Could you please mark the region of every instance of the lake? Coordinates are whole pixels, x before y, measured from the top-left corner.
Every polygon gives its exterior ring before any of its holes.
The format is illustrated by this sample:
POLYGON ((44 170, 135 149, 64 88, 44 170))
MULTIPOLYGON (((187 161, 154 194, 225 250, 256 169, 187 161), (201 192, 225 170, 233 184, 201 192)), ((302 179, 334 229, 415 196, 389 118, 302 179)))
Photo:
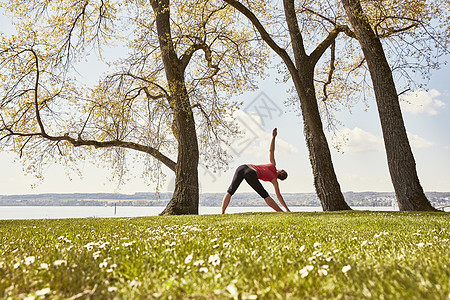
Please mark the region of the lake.
MULTIPOLYGON (((111 206, 23 206, 0 206, 0 220, 13 219, 48 219, 83 218, 94 217, 98 218, 123 217, 156 216, 163 211, 164 207, 138 206, 117 206, 115 211, 115 207, 111 206)), ((272 212, 273 210, 269 207, 227 207, 227 214, 251 212, 272 212)), ((198 212, 202 215, 215 214, 221 214, 221 207, 200 207, 198 212)), ((322 211, 322 207, 296 207, 294 206, 289 208, 294 212, 305 212, 322 211)), ((353 207, 353 209, 358 210, 385 211, 392 211, 393 207, 353 207)))

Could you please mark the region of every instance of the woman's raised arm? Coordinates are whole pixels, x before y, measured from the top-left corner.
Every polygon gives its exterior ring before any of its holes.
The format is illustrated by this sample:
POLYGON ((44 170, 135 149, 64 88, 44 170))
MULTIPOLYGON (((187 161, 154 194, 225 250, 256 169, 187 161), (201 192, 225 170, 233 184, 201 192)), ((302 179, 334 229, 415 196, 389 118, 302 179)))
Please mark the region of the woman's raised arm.
POLYGON ((274 128, 272 134, 272 138, 269 151, 270 154, 269 155, 270 163, 275 166, 276 166, 275 155, 274 157, 275 147, 275 139, 277 135, 277 128, 274 128))

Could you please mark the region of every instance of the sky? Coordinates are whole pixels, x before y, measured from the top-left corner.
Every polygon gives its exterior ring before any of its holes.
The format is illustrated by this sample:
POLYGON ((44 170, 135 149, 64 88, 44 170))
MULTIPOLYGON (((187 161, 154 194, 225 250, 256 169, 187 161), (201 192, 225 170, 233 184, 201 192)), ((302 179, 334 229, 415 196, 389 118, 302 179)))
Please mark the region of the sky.
MULTIPOLYGON (((213 173, 208 171, 201 162, 199 168, 201 193, 225 193, 230 183, 236 168, 242 164, 269 163, 269 147, 272 129, 278 127, 278 134, 276 148, 277 167, 285 169, 289 174, 288 179, 280 183, 281 193, 309 193, 314 192, 312 172, 304 137, 302 120, 293 109, 282 104, 288 99, 291 82, 279 83, 279 76, 276 70, 269 70, 270 77, 259 81, 259 89, 236 97, 244 103, 235 116, 240 128, 246 132, 240 142, 233 144, 229 151, 233 156, 228 169, 213 173)), ((440 70, 434 71, 430 81, 425 84, 424 89, 413 91, 401 101, 404 120, 416 162, 419 179, 425 191, 450 191, 450 66, 444 65, 440 70)), ((344 109, 336 114, 342 124, 335 133, 327 132, 328 141, 332 150, 332 157, 336 173, 343 192, 352 191, 356 192, 369 191, 392 192, 393 188, 389 174, 380 125, 375 102, 371 101, 368 109, 362 104, 357 104, 350 112, 344 109), (340 152, 335 149, 336 142, 344 140, 340 152)), ((31 175, 26 175, 17 157, 10 153, 1 152, 0 160, 0 195, 44 193, 80 193, 103 192, 132 194, 136 192, 150 192, 154 190, 152 186, 148 186, 141 176, 142 166, 136 166, 130 180, 121 186, 109 180, 110 175, 108 171, 86 163, 82 168, 83 178, 73 174, 69 177, 62 166, 53 165, 44 171, 45 180, 41 182, 31 175)), ((167 181, 161 191, 173 192, 174 176, 167 169, 167 181)), ((1 31, 7 31, 9 19, 0 14, 1 31)), ((244 182, 237 192, 250 192, 251 188, 244 182)), ((80 71, 89 74, 92 67, 85 65, 80 67, 80 71)), ((269 193, 273 193, 270 183, 264 183, 269 193)))

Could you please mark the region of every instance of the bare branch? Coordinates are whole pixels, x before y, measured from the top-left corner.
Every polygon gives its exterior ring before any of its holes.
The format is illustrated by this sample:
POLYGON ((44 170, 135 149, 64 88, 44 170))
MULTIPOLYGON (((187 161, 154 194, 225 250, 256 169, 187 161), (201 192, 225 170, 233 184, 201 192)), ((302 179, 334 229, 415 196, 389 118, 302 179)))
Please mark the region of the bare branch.
POLYGON ((304 11, 317 16, 324 20, 329 22, 330 23, 334 26, 338 26, 338 24, 333 20, 319 13, 308 8, 305 8, 301 11, 304 11))
POLYGON ((35 60, 36 70, 36 75, 34 93, 34 101, 35 107, 36 119, 40 128, 41 132, 44 137, 46 136, 45 130, 40 114, 40 110, 38 100, 39 77, 40 76, 39 63, 38 57, 36 52, 32 49, 27 50, 30 51, 33 55, 35 60))
POLYGON ((175 171, 176 163, 155 148, 148 146, 142 145, 137 143, 115 140, 100 142, 102 141, 90 140, 85 140, 80 138, 76 139, 72 138, 68 134, 61 136, 53 136, 46 134, 45 137, 43 133, 26 133, 14 132, 9 128, 1 128, 10 132, 10 133, 3 136, 2 139, 9 137, 19 136, 20 137, 41 137, 47 140, 58 142, 65 141, 71 143, 74 147, 87 146, 92 146, 96 148, 101 148, 118 147, 136 150, 142 152, 149 154, 157 159, 173 171, 175 171))
POLYGON ((323 101, 324 103, 328 99, 327 88, 328 85, 331 84, 334 70, 335 70, 335 43, 334 41, 331 45, 331 52, 330 65, 330 69, 328 74, 328 78, 326 82, 324 83, 323 88, 323 95, 324 93, 323 101))
MULTIPOLYGON (((280 47, 271 37, 254 13, 241 3, 235 0, 223 0, 232 6, 246 16, 251 22, 255 27, 263 39, 271 49, 281 57, 290 72, 292 77, 298 79, 293 81, 297 83, 297 84, 302 85, 302 81, 300 80, 298 72, 296 67, 286 50, 280 47)), ((305 90, 303 86, 298 87, 298 92, 302 95, 306 96, 305 90)))
POLYGON ((154 86, 161 90, 162 94, 150 97, 153 99, 157 99, 164 98, 170 99, 171 98, 169 93, 159 84, 153 81, 147 79, 141 76, 135 75, 131 73, 127 72, 129 73, 117 73, 112 76, 112 77, 123 76, 127 76, 132 78, 138 80, 142 81, 146 83, 154 86))
POLYGON ((339 33, 348 31, 351 32, 348 26, 342 25, 338 26, 336 26, 328 35, 323 42, 319 44, 314 51, 310 54, 311 62, 314 65, 318 62, 327 48, 334 44, 336 39, 339 34, 339 33))

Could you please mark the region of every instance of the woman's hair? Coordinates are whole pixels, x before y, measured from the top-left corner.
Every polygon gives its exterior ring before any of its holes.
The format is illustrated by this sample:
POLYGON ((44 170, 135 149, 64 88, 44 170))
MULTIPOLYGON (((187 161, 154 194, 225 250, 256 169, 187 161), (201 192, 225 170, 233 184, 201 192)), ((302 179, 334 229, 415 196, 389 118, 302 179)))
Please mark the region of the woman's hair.
POLYGON ((284 170, 279 170, 277 173, 277 178, 281 180, 285 180, 286 179, 288 175, 286 171, 284 170))

